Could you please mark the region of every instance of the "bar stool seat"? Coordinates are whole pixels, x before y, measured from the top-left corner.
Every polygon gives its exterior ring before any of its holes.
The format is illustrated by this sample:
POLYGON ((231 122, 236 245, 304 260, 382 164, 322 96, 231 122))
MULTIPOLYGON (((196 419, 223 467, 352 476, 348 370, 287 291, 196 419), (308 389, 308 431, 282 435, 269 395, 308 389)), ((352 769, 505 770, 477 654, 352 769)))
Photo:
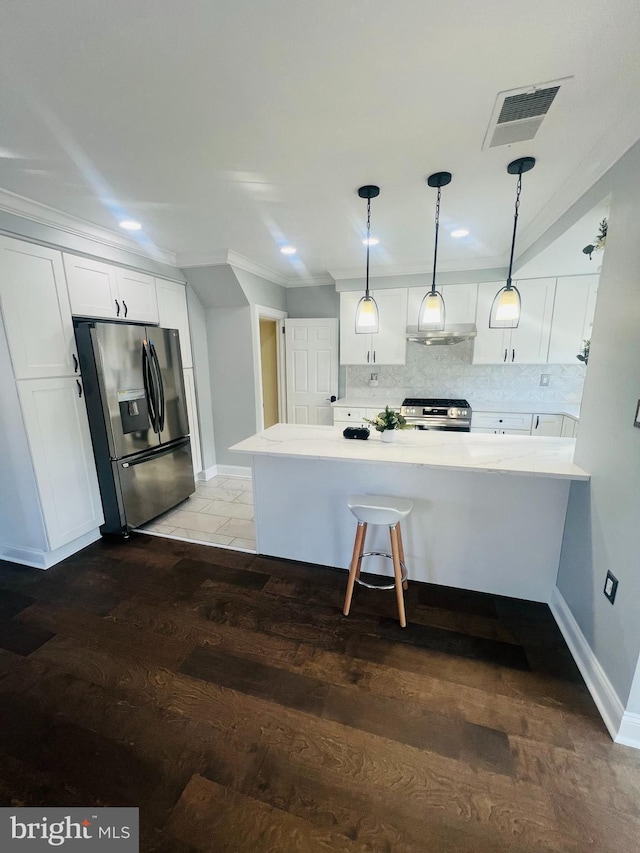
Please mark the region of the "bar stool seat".
POLYGON ((403 592, 408 587, 407 572, 405 563, 400 522, 410 514, 413 505, 410 499, 376 495, 350 495, 347 501, 347 506, 358 521, 343 612, 345 616, 349 614, 355 582, 373 589, 395 589, 400 623, 401 627, 406 627, 406 619, 403 592), (394 569, 394 582, 388 585, 368 584, 360 579, 362 559, 371 556, 381 556, 392 560, 394 569), (391 553, 379 552, 364 552, 364 544, 368 524, 389 526, 391 546, 391 553))

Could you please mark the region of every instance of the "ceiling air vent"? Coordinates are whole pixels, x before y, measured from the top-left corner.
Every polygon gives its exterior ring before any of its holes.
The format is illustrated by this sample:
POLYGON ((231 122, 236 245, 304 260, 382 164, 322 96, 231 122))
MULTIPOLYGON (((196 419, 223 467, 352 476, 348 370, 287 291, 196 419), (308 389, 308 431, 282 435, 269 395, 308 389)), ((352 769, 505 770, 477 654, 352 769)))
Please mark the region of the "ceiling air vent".
POLYGON ((563 80, 501 92, 497 96, 489 125, 483 144, 483 149, 507 145, 532 139, 537 132, 552 104, 560 88, 560 84, 569 78, 563 80))

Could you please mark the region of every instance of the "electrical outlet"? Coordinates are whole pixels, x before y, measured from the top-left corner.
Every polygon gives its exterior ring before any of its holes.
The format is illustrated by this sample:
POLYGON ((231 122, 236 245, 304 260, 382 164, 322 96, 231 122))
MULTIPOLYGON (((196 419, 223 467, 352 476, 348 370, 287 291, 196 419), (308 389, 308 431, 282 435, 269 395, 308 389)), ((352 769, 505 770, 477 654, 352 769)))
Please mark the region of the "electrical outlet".
POLYGON ((540 386, 542 386, 546 387, 550 385, 550 374, 541 374, 540 379, 540 386))
POLYGON ((608 570, 606 577, 603 593, 604 592, 605 597, 610 601, 611 605, 614 603, 617 591, 618 581, 612 573, 608 570))

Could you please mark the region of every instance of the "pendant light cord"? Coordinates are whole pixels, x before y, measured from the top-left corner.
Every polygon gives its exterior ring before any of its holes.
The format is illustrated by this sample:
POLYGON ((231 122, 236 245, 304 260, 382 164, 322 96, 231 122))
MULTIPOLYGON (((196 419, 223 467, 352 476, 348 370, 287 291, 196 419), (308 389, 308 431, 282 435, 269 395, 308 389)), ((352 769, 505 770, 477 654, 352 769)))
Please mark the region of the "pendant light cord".
POLYGON ((515 206, 514 222, 512 239, 510 257, 508 274, 506 286, 508 290, 512 288, 512 271, 517 225, 519 212, 521 188, 522 186, 522 172, 520 172, 518 178, 515 206))
POLYGON ((367 235, 366 258, 366 275, 365 298, 369 299, 369 266, 370 244, 370 211, 371 201, 368 197, 367 204, 367 235))
POLYGON ((439 220, 441 193, 441 187, 438 185, 435 215, 435 234, 434 255, 432 279, 431 295, 436 293, 436 267, 438 247, 439 220))

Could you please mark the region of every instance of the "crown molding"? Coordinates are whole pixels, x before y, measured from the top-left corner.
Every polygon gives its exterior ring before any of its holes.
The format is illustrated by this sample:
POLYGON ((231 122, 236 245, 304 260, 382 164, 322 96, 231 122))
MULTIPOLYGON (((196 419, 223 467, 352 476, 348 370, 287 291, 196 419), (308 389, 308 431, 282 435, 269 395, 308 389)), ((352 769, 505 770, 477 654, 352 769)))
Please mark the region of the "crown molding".
POLYGON ((143 257, 148 257, 172 266, 177 266, 176 254, 156 247, 151 251, 145 251, 135 239, 128 238, 119 233, 66 213, 58 209, 0 188, 0 210, 64 232, 80 238, 85 238, 109 247, 127 251, 143 257))
MULTIPOLYGON (((438 271, 443 272, 453 272, 473 270, 501 268, 507 266, 507 258, 500 256, 495 257, 473 258, 443 262, 438 262, 438 271)), ((381 266, 376 266, 375 272, 370 271, 370 279, 395 276, 416 275, 431 275, 433 268, 431 263, 409 263, 381 266)), ((365 278, 363 267, 328 270, 331 277, 337 281, 348 279, 365 278)))
POLYGON ((201 267, 223 265, 229 265, 253 274, 284 287, 288 286, 288 279, 272 269, 234 251, 225 249, 210 253, 179 253, 177 257, 178 265, 183 268, 201 267))
POLYGON ((212 266, 227 265, 246 271, 286 288, 334 285, 334 279, 328 274, 317 276, 300 277, 294 276, 285 276, 272 269, 234 251, 225 249, 210 253, 184 253, 177 256, 178 266, 183 269, 212 266))
POLYGON ((518 235, 519 256, 525 252, 587 192, 640 138, 640 115, 632 110, 624 113, 601 136, 579 163, 567 179, 556 191, 543 208, 518 235), (606 156, 601 153, 607 152, 606 156))

